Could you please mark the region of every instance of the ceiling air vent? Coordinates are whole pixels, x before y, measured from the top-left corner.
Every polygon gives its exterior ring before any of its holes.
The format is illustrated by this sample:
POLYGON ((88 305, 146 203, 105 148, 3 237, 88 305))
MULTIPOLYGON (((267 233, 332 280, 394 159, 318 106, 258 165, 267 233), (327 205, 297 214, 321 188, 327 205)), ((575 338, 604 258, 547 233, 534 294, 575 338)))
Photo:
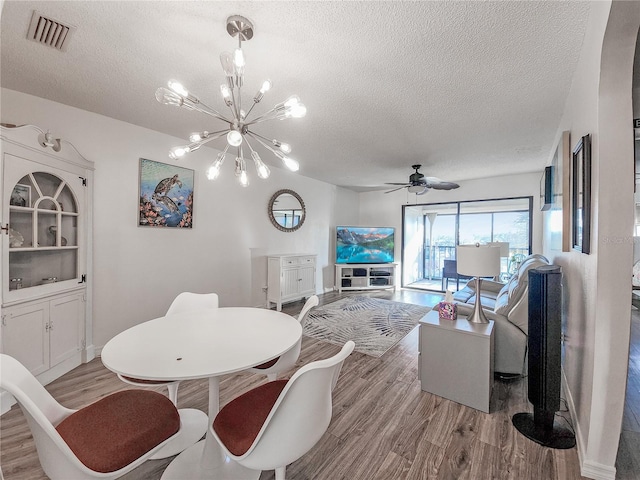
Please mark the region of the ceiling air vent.
POLYGON ((33 40, 37 42, 54 48, 61 51, 66 51, 70 39, 76 28, 75 26, 67 25, 54 19, 48 18, 39 12, 34 10, 32 17, 27 36, 28 39, 33 40))

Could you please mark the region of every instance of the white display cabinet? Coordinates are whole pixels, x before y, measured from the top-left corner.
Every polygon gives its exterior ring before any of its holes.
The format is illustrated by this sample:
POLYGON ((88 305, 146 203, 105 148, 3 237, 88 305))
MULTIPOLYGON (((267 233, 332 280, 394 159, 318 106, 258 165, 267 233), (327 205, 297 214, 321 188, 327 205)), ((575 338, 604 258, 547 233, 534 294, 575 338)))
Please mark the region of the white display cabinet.
POLYGON ((397 264, 388 263, 382 264, 335 264, 335 277, 336 279, 335 288, 340 294, 343 291, 381 289, 395 288, 397 278, 396 274, 397 264))
POLYGON ((268 279, 267 292, 268 308, 274 303, 278 312, 283 308, 281 304, 302 299, 316 294, 316 254, 285 254, 268 256, 268 279))
POLYGON ((91 332, 91 315, 90 288, 87 283, 90 276, 89 266, 91 211, 91 189, 93 174, 93 163, 83 158, 70 143, 51 138, 47 139, 38 127, 27 125, 13 128, 1 127, 1 139, 2 181, 1 186, 2 268, 1 289, 2 295, 0 341, 2 352, 13 356, 24 363, 44 385, 94 356, 92 351, 87 351, 87 332, 91 332))

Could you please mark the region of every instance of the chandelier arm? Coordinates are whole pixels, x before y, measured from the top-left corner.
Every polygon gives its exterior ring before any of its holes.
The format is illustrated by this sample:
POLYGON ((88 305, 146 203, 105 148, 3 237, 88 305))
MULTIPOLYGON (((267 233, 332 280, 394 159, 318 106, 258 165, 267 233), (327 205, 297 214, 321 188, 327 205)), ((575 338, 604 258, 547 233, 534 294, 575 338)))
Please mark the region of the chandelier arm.
POLYGON ((254 102, 251 106, 249 110, 245 115, 245 121, 248 118, 251 112, 257 103, 257 102, 254 101, 254 102))
POLYGON ((262 115, 257 117, 253 120, 244 124, 249 125, 250 125, 259 123, 277 118, 277 113, 275 108, 272 108, 272 109, 262 115))
MULTIPOLYGON (((270 143, 279 142, 277 139, 270 139, 261 135, 256 132, 251 132, 254 136, 258 137, 270 143)), ((278 146, 277 144, 276 146, 278 146)))
POLYGON ((219 131, 210 133, 208 137, 199 141, 200 145, 203 145, 213 140, 220 138, 228 133, 228 130, 221 130, 223 131, 219 131))
POLYGON ((229 106, 229 108, 232 112, 235 121, 238 121, 240 117, 239 112, 239 102, 236 101, 235 94, 235 88, 232 88, 231 91, 232 101, 232 105, 229 106))
POLYGON ((212 116, 229 124, 233 124, 233 120, 230 120, 224 116, 214 109, 210 107, 206 104, 199 102, 199 104, 195 104, 191 106, 191 108, 202 113, 212 116))
POLYGON ((247 131, 247 135, 251 136, 253 138, 257 141, 264 147, 268 150, 272 152, 275 156, 279 158, 277 155, 275 150, 270 146, 261 140, 261 139, 255 132, 247 131))

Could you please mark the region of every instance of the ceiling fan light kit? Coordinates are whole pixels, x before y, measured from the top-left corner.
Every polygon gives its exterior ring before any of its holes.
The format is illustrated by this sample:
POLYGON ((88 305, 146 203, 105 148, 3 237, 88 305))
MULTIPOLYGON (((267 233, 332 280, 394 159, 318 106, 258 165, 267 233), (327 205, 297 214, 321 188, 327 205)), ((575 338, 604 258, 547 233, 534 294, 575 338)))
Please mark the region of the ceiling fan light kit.
POLYGON ((449 190, 459 188, 459 184, 444 181, 436 177, 425 177, 423 173, 418 172, 422 165, 416 164, 411 167, 416 171, 411 174, 407 183, 385 183, 388 185, 399 185, 399 187, 385 192, 386 193, 390 193, 399 190, 403 188, 407 188, 408 192, 420 195, 427 193, 429 189, 444 190, 449 190))
POLYGON ((241 42, 253 39, 254 27, 251 21, 239 14, 228 17, 226 28, 230 36, 238 38, 238 47, 233 53, 223 52, 219 57, 227 81, 220 86, 221 96, 231 115, 226 116, 204 103, 181 84, 173 79, 168 82, 168 89, 163 87, 157 89, 156 96, 158 102, 200 112, 213 117, 227 124, 223 129, 211 132, 207 131, 192 133, 189 138, 191 144, 175 147, 170 150, 169 157, 176 160, 198 149, 204 144, 222 137, 226 138, 227 144, 223 151, 219 153, 207 172, 207 176, 211 181, 218 177, 222 166, 230 148, 236 149, 234 173, 242 186, 249 186, 245 155, 247 148, 255 166, 258 177, 264 179, 269 178, 270 170, 249 142, 250 138, 275 155, 290 171, 296 171, 300 168, 298 162, 287 155, 291 152, 291 146, 276 139, 268 139, 252 129, 258 124, 269 120, 291 118, 300 118, 306 116, 306 108, 295 94, 263 114, 250 119, 253 108, 261 101, 272 85, 270 80, 265 80, 260 89, 252 98, 253 103, 246 112, 242 106, 242 88, 244 84, 244 72, 245 60, 241 42))

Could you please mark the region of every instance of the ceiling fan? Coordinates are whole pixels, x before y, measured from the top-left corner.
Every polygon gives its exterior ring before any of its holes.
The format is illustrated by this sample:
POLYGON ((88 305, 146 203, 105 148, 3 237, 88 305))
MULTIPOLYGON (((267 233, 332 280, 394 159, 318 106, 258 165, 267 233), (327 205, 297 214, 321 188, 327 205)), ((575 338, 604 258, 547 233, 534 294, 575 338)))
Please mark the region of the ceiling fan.
POLYGON ((410 193, 414 193, 418 195, 421 195, 425 193, 430 189, 443 190, 449 190, 459 188, 459 184, 444 181, 436 177, 425 177, 423 173, 418 172, 422 165, 411 165, 415 172, 411 174, 407 183, 384 183, 388 185, 399 185, 399 187, 385 192, 386 193, 390 193, 401 189, 402 188, 407 188, 410 193))

